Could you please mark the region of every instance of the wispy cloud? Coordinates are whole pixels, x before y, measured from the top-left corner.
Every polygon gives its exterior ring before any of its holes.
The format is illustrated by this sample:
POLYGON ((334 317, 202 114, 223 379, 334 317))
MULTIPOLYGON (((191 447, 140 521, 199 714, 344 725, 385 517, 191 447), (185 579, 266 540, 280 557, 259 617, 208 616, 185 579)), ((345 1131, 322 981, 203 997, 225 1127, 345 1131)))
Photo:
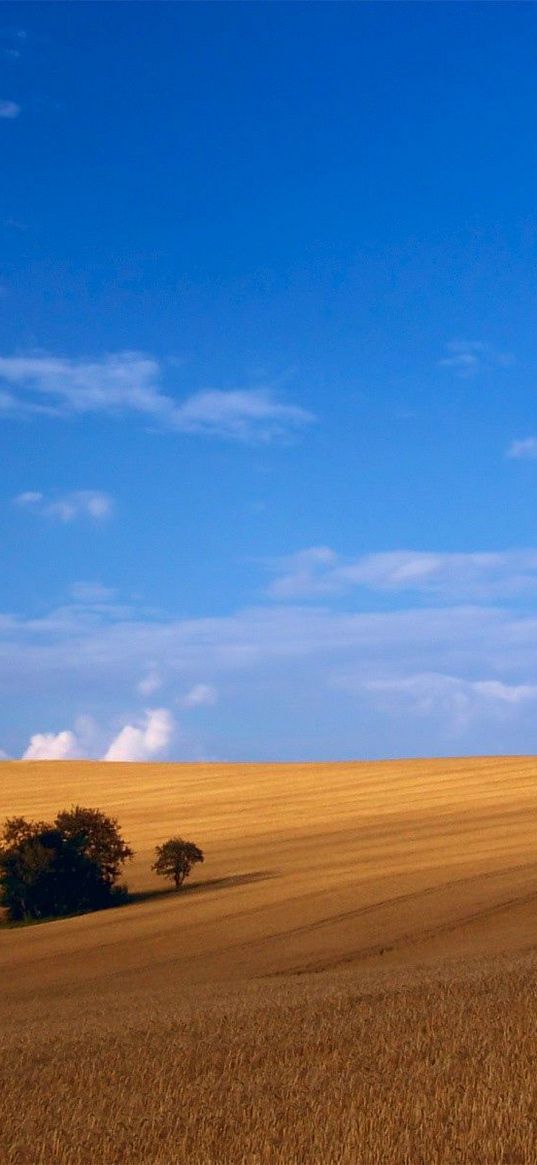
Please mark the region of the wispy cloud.
POLYGON ((271 386, 247 389, 199 391, 179 401, 162 390, 162 365, 154 358, 138 352, 121 352, 93 360, 60 358, 40 353, 28 356, 0 357, 0 410, 7 415, 22 416, 41 415, 60 418, 90 413, 101 413, 119 416, 137 414, 158 425, 178 432, 247 441, 267 441, 286 437, 315 421, 313 415, 299 406, 280 401, 271 386))
POLYGON ((18 60, 21 55, 21 50, 27 38, 27 31, 21 28, 9 27, 0 28, 0 56, 13 61, 18 60))
POLYGON ((70 588, 70 596, 77 606, 101 608, 114 602, 117 593, 113 588, 107 587, 99 582, 82 580, 72 584, 70 588))
POLYGON ((488 600, 518 595, 537 590, 537 549, 515 550, 495 552, 447 553, 408 550, 392 551, 360 556, 355 559, 346 559, 327 547, 312 547, 286 558, 271 561, 268 565, 277 575, 268 590, 272 598, 286 600, 344 594, 359 588, 379 592, 409 592, 443 599, 450 602, 472 599, 488 600))
POLYGON ((22 233, 26 232, 28 229, 28 224, 12 217, 9 217, 3 220, 2 225, 5 229, 11 231, 11 230, 22 233))
POLYGON ((9 61, 17 61, 21 55, 21 50, 28 35, 26 29, 20 28, 0 28, 0 57, 4 57, 9 61))
POLYGON ((305 426, 313 421, 313 415, 300 407, 279 402, 271 389, 255 389, 253 390, 211 391, 197 393, 176 408, 173 423, 180 431, 226 437, 242 440, 260 439, 264 441, 282 437, 305 426))
POLYGON ((111 516, 113 509, 112 497, 102 491, 88 490, 80 490, 68 493, 53 499, 47 497, 39 491, 26 491, 20 494, 13 499, 15 505, 28 510, 42 517, 58 520, 63 523, 70 523, 80 518, 89 518, 97 522, 102 522, 111 516))
POLYGON ((95 412, 121 415, 131 410, 154 418, 158 415, 167 415, 174 403, 158 389, 159 365, 154 359, 135 352, 123 352, 96 360, 78 360, 51 356, 39 353, 27 356, 0 357, 0 379, 10 398, 12 409, 17 412, 41 413, 57 417, 95 412))
POLYGON ((15 101, 4 99, 0 99, 0 119, 13 120, 19 116, 21 112, 21 107, 15 101))
POLYGON ((521 706, 535 705, 537 701, 537 684, 510 684, 495 680, 469 680, 462 677, 434 672, 427 672, 402 676, 368 679, 362 676, 342 675, 335 682, 336 686, 357 696, 367 694, 378 708, 392 715, 404 714, 442 724, 448 731, 457 734, 469 728, 477 721, 492 717, 496 719, 513 717, 521 706))
POLYGON ((27 40, 28 34, 24 28, 15 26, 4 26, 0 28, 0 39, 3 41, 19 43, 27 40))
POLYGON ((511 442, 506 452, 507 457, 513 459, 528 459, 530 460, 537 459, 537 438, 532 437, 521 439, 516 439, 511 442))
POLYGON ((198 683, 192 687, 180 701, 182 707, 189 709, 203 707, 213 706, 217 703, 218 695, 216 688, 212 685, 204 683, 198 683))
POLYGON ((158 672, 155 668, 151 668, 148 672, 137 684, 137 690, 141 695, 148 696, 159 690, 162 686, 162 679, 158 672))
POLYGON ((148 710, 143 721, 135 725, 128 724, 123 727, 110 745, 103 758, 106 761, 147 761, 164 752, 170 743, 175 727, 174 721, 169 711, 163 707, 158 709, 148 710))
POLYGON ((459 378, 470 379, 484 369, 496 367, 507 367, 513 363, 513 357, 508 353, 500 352, 488 344, 478 341, 454 340, 446 344, 446 355, 438 361, 439 366, 451 369, 459 378))

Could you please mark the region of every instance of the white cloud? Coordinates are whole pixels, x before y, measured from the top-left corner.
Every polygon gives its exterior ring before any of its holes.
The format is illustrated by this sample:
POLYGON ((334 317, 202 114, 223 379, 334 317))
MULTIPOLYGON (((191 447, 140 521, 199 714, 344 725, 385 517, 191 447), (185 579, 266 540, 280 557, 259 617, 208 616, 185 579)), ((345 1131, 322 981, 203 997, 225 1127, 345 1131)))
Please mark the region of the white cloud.
POLYGON ((406 550, 381 552, 346 560, 327 547, 314 547, 267 564, 278 575, 269 588, 269 594, 276 599, 291 599, 344 594, 358 588, 379 592, 409 592, 454 601, 465 599, 493 599, 527 593, 537 589, 537 548, 518 551, 452 553, 406 550))
POLYGON ((469 379, 484 369, 495 367, 506 367, 513 363, 512 355, 498 351, 488 344, 477 341, 454 340, 446 344, 447 355, 438 362, 440 367, 445 367, 454 371, 460 378, 469 379))
POLYGON ((218 695, 216 688, 212 685, 204 683, 198 683, 193 686, 182 699, 181 703, 184 708, 195 708, 205 706, 213 706, 217 703, 218 695))
POLYGON ((257 390, 209 391, 196 393, 175 410, 174 426, 186 432, 232 437, 241 440, 249 440, 257 438, 264 440, 280 437, 313 421, 313 415, 296 406, 279 403, 270 389, 257 390))
MULTIPOLYGON (((148 761, 166 750, 176 726, 168 709, 161 708, 147 711, 138 724, 124 726, 112 741, 102 759, 109 761, 148 761)), ((31 736, 30 742, 21 759, 30 760, 77 759, 86 756, 95 755, 95 750, 103 736, 103 731, 90 715, 78 715, 74 726, 77 731, 65 730, 58 733, 37 733, 31 736)), ((0 751, 0 759, 7 755, 0 751)))
POLYGON ((147 710, 144 721, 137 725, 126 724, 114 739, 103 757, 104 761, 148 761, 165 751, 172 737, 175 727, 173 719, 169 711, 164 708, 147 710))
POLYGON ((72 759, 80 756, 77 737, 72 731, 66 730, 58 733, 39 733, 32 736, 29 744, 22 756, 22 760, 35 760, 72 759))
POLYGON ((148 420, 178 432, 228 438, 243 441, 265 441, 282 438, 310 424, 315 418, 303 408, 279 401, 271 387, 225 391, 211 390, 198 392, 179 402, 161 389, 162 367, 156 359, 142 353, 125 351, 93 360, 60 358, 40 353, 28 356, 0 357, 0 382, 4 386, 0 401, 0 406, 6 414, 21 415, 39 413, 58 417, 94 413, 122 416, 129 413, 142 415, 148 420))
POLYGON ((48 499, 39 491, 25 491, 14 498, 14 504, 22 508, 28 509, 40 516, 57 520, 64 523, 69 523, 81 518, 89 518, 97 522, 105 520, 111 516, 113 508, 112 498, 107 494, 101 491, 91 490, 80 490, 67 493, 54 499, 48 499))
POLYGON ((513 459, 537 459, 537 438, 532 437, 521 439, 516 439, 512 441, 506 452, 507 457, 513 459))
POLYGON ((15 102, 11 100, 4 100, 0 100, 0 119, 12 120, 17 118, 21 111, 21 107, 15 102))

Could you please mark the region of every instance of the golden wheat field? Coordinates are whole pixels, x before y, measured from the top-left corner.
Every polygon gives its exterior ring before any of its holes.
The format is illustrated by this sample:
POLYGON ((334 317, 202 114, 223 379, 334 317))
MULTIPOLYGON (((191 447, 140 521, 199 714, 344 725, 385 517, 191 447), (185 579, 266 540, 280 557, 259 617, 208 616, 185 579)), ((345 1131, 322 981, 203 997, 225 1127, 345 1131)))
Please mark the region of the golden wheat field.
POLYGON ((537 759, 518 757, 314 765, 143 765, 84 762, 0 763, 0 819, 17 814, 42 818, 76 802, 114 813, 137 855, 125 873, 135 901, 115 910, 28 927, 0 929, 0 1162, 12 1165, 458 1165, 537 1165, 537 759), (155 845, 176 832, 200 845, 207 857, 180 893, 171 892, 149 871, 155 845))

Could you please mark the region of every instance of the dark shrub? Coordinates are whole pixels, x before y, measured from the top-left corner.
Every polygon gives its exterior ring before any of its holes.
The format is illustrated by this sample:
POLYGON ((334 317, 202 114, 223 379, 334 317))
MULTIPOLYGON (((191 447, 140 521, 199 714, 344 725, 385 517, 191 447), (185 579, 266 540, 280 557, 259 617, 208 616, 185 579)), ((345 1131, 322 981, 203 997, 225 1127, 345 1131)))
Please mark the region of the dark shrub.
POLYGON ((22 817, 6 821, 0 841, 0 904, 7 909, 8 916, 12 921, 55 917, 101 909, 125 899, 125 888, 115 885, 122 863, 133 854, 118 833, 117 822, 96 810, 76 809, 58 814, 54 823, 28 822, 22 817))

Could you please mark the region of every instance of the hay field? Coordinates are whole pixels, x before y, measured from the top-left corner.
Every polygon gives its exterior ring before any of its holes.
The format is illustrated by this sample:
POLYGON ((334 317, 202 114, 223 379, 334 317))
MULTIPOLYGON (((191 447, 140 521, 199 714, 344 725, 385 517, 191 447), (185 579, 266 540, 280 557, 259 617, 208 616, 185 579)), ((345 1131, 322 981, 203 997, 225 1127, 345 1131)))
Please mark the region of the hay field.
POLYGON ((26 928, 0 930, 1 1121, 0 1160, 18 1165, 117 1165, 121 1162, 143 1165, 318 1165, 534 1165, 537 1160, 537 760, 520 757, 323 765, 151 765, 5 762, 0 765, 0 815, 48 816, 77 801, 114 813, 137 855, 126 874, 138 900, 118 910, 26 928), (177 831, 204 848, 207 860, 181 894, 169 893, 149 870, 153 846, 177 831))

